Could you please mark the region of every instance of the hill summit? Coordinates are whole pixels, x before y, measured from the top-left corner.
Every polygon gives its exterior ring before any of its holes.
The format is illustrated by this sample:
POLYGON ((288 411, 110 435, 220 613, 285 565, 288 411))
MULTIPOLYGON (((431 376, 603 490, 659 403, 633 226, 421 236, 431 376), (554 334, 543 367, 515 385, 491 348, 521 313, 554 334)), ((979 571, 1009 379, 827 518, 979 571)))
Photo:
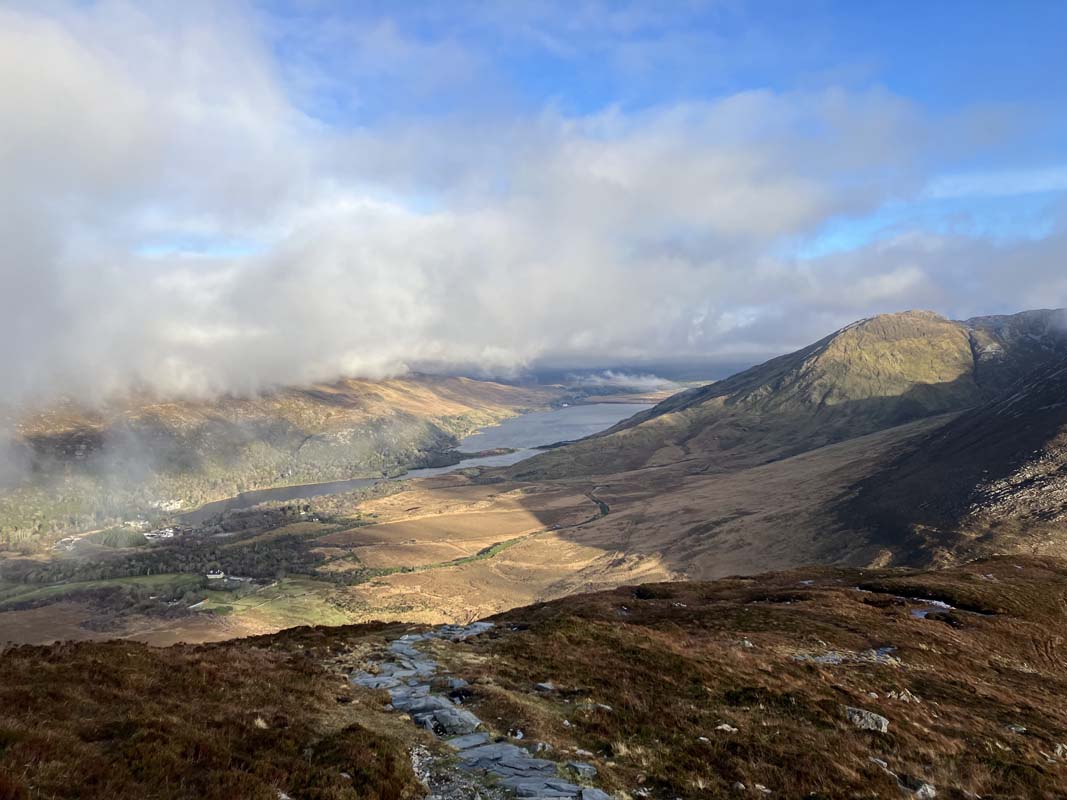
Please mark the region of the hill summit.
POLYGON ((1020 377, 1067 354, 1067 314, 1062 311, 1036 311, 1005 317, 985 317, 962 322, 952 321, 930 311, 908 311, 860 320, 798 351, 771 360, 719 382, 679 394, 597 436, 557 450, 523 464, 513 472, 519 477, 597 474, 691 460, 696 471, 741 468, 783 458, 839 441, 934 415, 955 412, 987 402, 1020 377))

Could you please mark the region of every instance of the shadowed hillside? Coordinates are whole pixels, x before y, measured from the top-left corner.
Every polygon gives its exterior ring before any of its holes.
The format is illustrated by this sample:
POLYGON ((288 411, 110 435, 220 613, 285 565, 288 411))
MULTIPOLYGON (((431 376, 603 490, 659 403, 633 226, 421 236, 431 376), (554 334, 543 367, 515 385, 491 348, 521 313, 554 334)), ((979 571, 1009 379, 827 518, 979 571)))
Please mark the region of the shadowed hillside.
POLYGON ((1067 515, 1067 360, 1061 360, 1017 382, 997 400, 967 412, 940 429, 913 441, 904 453, 884 465, 859 484, 854 498, 841 509, 840 517, 856 528, 869 530, 874 540, 894 549, 924 553, 927 559, 936 559, 965 540, 973 552, 1000 551, 1014 546, 1038 551, 1055 544, 1067 515))

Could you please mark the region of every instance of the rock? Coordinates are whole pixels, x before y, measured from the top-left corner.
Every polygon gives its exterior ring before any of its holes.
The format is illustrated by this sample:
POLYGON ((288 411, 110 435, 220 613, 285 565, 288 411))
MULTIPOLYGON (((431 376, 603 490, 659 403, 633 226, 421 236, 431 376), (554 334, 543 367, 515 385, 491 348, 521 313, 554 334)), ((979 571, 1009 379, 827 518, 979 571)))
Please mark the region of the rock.
POLYGON ((557 688, 553 682, 549 681, 545 681, 537 684, 534 687, 537 691, 547 693, 553 693, 557 691, 557 688))
POLYGON ((1006 727, 1010 731, 1017 734, 1023 734, 1027 732, 1027 728, 1023 726, 1016 724, 1011 724, 1006 727))
POLYGON ((735 782, 732 787, 734 791, 741 792, 745 792, 747 788, 744 783, 740 782, 735 782))
POLYGON ((901 783, 901 787, 906 789, 912 793, 916 797, 926 800, 937 797, 937 790, 933 784, 926 783, 922 778, 913 778, 912 775, 902 775, 897 780, 901 783))
POLYGON ((366 688, 374 690, 392 688, 400 685, 401 681, 397 678, 390 676, 372 675, 363 671, 363 673, 353 674, 350 679, 353 684, 366 688))
POLYGON ((458 756, 463 762, 476 765, 487 765, 508 757, 526 757, 526 751, 519 747, 506 743, 492 743, 462 751, 458 756))
POLYGON ((591 779, 597 776, 597 768, 589 763, 572 761, 567 763, 567 768, 576 773, 581 778, 591 779))
POLYGON ((406 710, 414 716, 415 715, 445 709, 454 709, 455 705, 449 699, 439 696, 431 695, 427 695, 422 697, 413 698, 408 706, 406 710))
POLYGON ((434 724, 432 728, 437 734, 449 736, 466 735, 472 733, 482 725, 481 720, 469 711, 452 707, 454 708, 439 709, 433 713, 434 724))
POLYGON ((392 653, 416 660, 421 659, 422 654, 410 644, 398 639, 390 644, 389 649, 392 653))
POLYGON ((915 797, 924 800, 930 800, 937 797, 937 791, 934 786, 918 778, 906 775, 902 775, 898 779, 901 786, 907 790, 913 793, 915 797))
POLYGON ((847 717, 850 722, 859 729, 872 731, 882 733, 888 733, 889 720, 882 716, 873 712, 857 708, 845 706, 845 712, 847 717))
POLYGON ((724 732, 730 734, 737 733, 739 729, 730 725, 726 723, 723 723, 717 726, 716 726, 715 730, 724 732))
POLYGON ((412 705, 429 696, 430 686, 423 684, 412 687, 397 687, 389 690, 390 697, 394 708, 403 711, 409 710, 412 705))
POLYGON ((489 742, 489 736, 485 733, 474 733, 455 737, 447 739, 446 743, 457 750, 463 750, 483 745, 489 742))
POLYGON ((513 790, 518 797, 529 798, 578 798, 581 792, 581 787, 561 781, 531 780, 511 780, 505 779, 502 784, 513 790))
POLYGON ((756 783, 753 788, 758 792, 762 794, 768 795, 772 794, 772 790, 762 784, 756 783))
POLYGON ((892 699, 907 703, 921 703, 921 700, 908 689, 905 689, 899 692, 895 691, 891 691, 887 693, 887 696, 892 699))
POLYGON ((477 622, 467 626, 447 625, 441 626, 423 635, 432 638, 444 638, 459 642, 482 634, 490 630, 495 627, 493 623, 485 622, 477 622))
POLYGON ((612 800, 611 795, 599 789, 586 787, 582 789, 580 794, 581 800, 612 800))

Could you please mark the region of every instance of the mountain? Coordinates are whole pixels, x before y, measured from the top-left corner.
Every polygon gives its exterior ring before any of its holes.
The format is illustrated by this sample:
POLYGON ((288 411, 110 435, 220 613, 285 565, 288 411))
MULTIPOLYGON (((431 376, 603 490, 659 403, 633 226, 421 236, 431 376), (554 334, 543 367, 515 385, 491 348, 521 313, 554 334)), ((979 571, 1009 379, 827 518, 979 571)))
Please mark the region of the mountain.
POLYGON ((1044 552, 1067 552, 1062 535, 1067 519, 1067 359, 1062 359, 1018 381, 997 399, 964 413, 941 428, 914 440, 902 454, 892 459, 856 486, 854 497, 842 508, 841 517, 857 529, 870 531, 873 540, 888 548, 923 555, 928 562, 965 548, 972 554, 1015 548, 1044 552))
POLYGON ((252 489, 395 473, 423 458, 427 452, 445 449, 474 430, 529 409, 546 408, 563 394, 559 387, 520 387, 456 377, 417 376, 379 381, 351 379, 307 387, 288 387, 258 395, 182 400, 135 397, 119 398, 93 408, 70 402, 43 411, 11 413, 17 431, 7 459, 18 464, 0 494, 0 542, 36 540, 70 530, 83 530, 127 519, 196 506, 252 489))
POLYGON ((597 436, 561 448, 519 465, 510 473, 517 478, 601 474, 686 461, 693 471, 719 471, 753 466, 926 417, 963 410, 989 400, 1024 375, 1067 354, 1067 311, 1039 311, 954 322, 930 312, 912 311, 861 320, 801 350, 773 359, 720 382, 680 393, 597 436))
POLYGON ((0 796, 8 800, 128 798, 373 799, 550 797, 585 800, 613 797, 678 798, 1021 798, 1066 796, 1067 667, 1060 651, 1066 618, 1067 563, 1045 558, 1003 556, 942 570, 862 570, 821 567, 715 581, 632 585, 511 610, 483 624, 431 628, 398 624, 303 628, 211 645, 159 648, 128 641, 68 643, 8 649, 0 660, 0 796))
MULTIPOLYGON (((472 467, 437 477, 251 508, 180 526, 173 538, 131 541, 119 530, 101 531, 70 552, 0 553, 0 638, 33 644, 58 638, 126 637, 156 644, 215 640, 271 632, 299 623, 354 623, 383 619, 430 624, 468 621, 527 604, 625 584, 670 580, 703 580, 818 564, 920 566, 951 563, 994 553, 1039 553, 1067 557, 1062 515, 1064 356, 1058 311, 954 322, 924 312, 866 319, 806 348, 702 389, 680 394, 604 435, 560 447, 508 468, 472 467), (207 577, 217 569, 235 578, 221 581, 207 577)), ((442 434, 412 410, 411 431, 430 431, 426 438, 383 437, 373 453, 420 457, 419 444, 442 434)), ((401 399, 377 390, 389 406, 358 413, 350 396, 338 402, 346 426, 359 413, 380 421, 401 399)), ((442 402, 445 385, 422 386, 427 413, 442 402)), ((537 397, 484 387, 477 391, 502 392, 499 406, 537 397)), ((365 438, 327 452, 349 455, 365 438)), ((475 409, 474 384, 461 387, 475 409)), ((325 406, 296 394, 318 414, 325 406)))

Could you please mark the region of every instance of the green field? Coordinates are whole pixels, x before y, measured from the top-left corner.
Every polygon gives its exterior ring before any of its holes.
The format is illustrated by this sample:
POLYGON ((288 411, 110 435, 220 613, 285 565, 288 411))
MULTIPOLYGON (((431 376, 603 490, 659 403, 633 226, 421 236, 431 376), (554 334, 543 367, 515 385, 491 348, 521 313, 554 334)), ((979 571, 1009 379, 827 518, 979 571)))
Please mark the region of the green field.
POLYGON ((240 616, 254 615, 281 628, 303 625, 337 625, 350 623, 352 619, 327 599, 329 593, 336 590, 332 584, 305 579, 292 578, 279 580, 267 586, 251 588, 247 591, 208 590, 206 600, 196 609, 240 616))
POLYGON ((37 586, 20 583, 0 582, 0 610, 13 605, 45 599, 58 600, 65 596, 102 588, 123 587, 153 589, 163 592, 172 592, 200 588, 203 579, 200 575, 176 573, 88 581, 84 581, 37 586))

